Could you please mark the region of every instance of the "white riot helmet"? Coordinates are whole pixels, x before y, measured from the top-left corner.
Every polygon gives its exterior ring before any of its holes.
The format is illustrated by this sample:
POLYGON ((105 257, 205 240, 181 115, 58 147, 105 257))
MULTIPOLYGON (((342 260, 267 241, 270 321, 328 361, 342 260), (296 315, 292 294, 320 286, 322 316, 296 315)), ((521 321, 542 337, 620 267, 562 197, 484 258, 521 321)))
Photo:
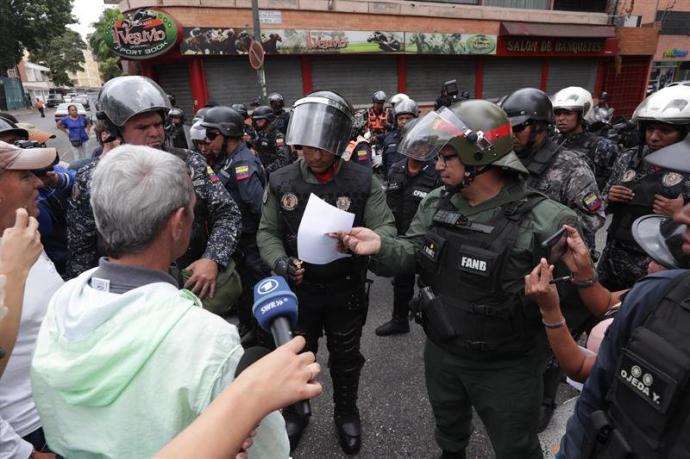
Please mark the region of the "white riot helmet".
POLYGON ((559 91, 553 96, 552 101, 554 111, 559 110, 565 110, 579 112, 583 119, 588 116, 593 105, 593 100, 590 92, 581 87, 576 87, 572 86, 563 89, 559 91))
POLYGON ((678 85, 664 88, 648 96, 636 109, 631 120, 636 123, 654 121, 681 126, 690 125, 690 86, 678 85))
POLYGON ((189 131, 191 140, 194 141, 201 141, 205 140, 206 136, 206 130, 203 125, 203 120, 199 120, 191 126, 189 131))
POLYGON ((394 109, 395 105, 403 100, 411 99, 409 97, 409 96, 403 93, 398 93, 394 95, 389 99, 389 103, 394 109))

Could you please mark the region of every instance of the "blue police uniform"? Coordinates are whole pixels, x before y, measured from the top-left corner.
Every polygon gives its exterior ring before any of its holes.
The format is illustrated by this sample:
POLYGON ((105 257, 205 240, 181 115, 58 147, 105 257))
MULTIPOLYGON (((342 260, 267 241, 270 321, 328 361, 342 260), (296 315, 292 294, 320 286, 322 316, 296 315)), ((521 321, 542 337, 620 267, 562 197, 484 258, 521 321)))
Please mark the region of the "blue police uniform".
POLYGON ((382 165, 386 175, 387 176, 392 166, 401 161, 406 159, 405 156, 398 152, 399 145, 402 140, 402 136, 400 130, 394 130, 386 135, 383 140, 383 153, 382 165))
POLYGON ((614 321, 607 331, 606 336, 601 346, 589 378, 585 384, 576 406, 574 414, 568 421, 566 434, 563 439, 558 457, 565 457, 569 459, 580 459, 583 455, 583 447, 585 440, 585 433, 591 420, 592 413, 600 410, 608 411, 610 407, 609 391, 619 373, 618 368, 622 360, 623 351, 636 328, 643 326, 650 313, 661 301, 665 296, 672 281, 681 275, 688 274, 688 270, 670 270, 649 275, 636 283, 632 289, 624 298, 622 306, 614 321))

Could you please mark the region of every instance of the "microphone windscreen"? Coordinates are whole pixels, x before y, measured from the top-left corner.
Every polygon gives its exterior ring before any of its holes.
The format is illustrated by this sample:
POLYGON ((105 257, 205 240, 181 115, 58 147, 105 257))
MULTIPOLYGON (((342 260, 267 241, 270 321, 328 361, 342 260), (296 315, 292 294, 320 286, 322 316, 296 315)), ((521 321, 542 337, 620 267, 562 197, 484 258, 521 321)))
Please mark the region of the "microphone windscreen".
POLYGON ((243 371, 248 367, 271 352, 268 348, 257 346, 256 347, 252 347, 245 350, 237 365, 235 373, 235 378, 243 371))
POLYGON ((255 317, 261 328, 269 332, 272 323, 276 317, 284 317, 288 319, 293 327, 296 325, 298 314, 298 303, 296 295, 291 291, 283 277, 279 276, 272 276, 263 279, 254 286, 254 302, 252 310, 255 317))

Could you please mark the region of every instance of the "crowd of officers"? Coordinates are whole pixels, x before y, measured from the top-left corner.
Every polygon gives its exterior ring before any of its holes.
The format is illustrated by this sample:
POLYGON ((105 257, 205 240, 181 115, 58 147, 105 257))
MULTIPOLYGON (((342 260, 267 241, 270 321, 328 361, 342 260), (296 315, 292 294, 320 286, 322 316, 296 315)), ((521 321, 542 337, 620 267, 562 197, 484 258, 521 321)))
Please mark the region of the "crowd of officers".
MULTIPOLYGON (((206 106, 197 112, 188 133, 184 130, 184 115, 156 83, 144 77, 128 76, 110 79, 101 90, 96 131, 102 156, 119 142, 159 148, 181 158, 188 166, 196 197, 194 222, 189 249, 170 269, 181 285, 193 291, 210 311, 225 316, 236 310, 244 345, 271 345, 271 337, 256 328, 251 315, 253 284, 272 273, 286 277, 300 301, 297 333, 305 335, 308 350, 316 352, 319 338, 325 333, 333 384, 334 418, 342 450, 351 455, 361 448, 361 423, 357 404, 358 384, 365 359, 360 350, 360 339, 368 308, 369 271, 393 277, 394 293, 391 320, 375 329, 378 336, 409 332, 412 317, 423 326, 427 339, 424 353, 426 384, 436 423, 436 440, 446 458, 462 458, 471 433, 472 406, 478 411, 499 458, 542 457, 537 432, 545 428, 555 405, 555 394, 561 375, 556 359, 549 355, 544 328, 568 327, 575 338, 597 323, 581 299, 582 290, 600 282, 611 291, 631 288, 646 272, 649 256, 637 243, 630 229, 636 218, 647 214, 678 215, 690 196, 690 168, 655 165, 645 160, 651 153, 677 144, 679 153, 690 156, 685 139, 690 125, 690 87, 676 86, 658 91, 642 102, 633 115, 643 142, 624 152, 615 143, 586 131, 594 100, 586 89, 569 86, 551 97, 534 87, 517 90, 497 104, 484 100, 465 100, 421 114, 414 100, 402 93, 388 99, 381 90, 373 94, 371 109, 357 114, 347 100, 332 91, 316 91, 296 101, 288 112, 280 94, 271 94, 268 105, 249 110, 243 104, 206 106), (554 258, 556 273, 571 277, 557 284, 565 321, 555 324, 542 321, 537 306, 524 296, 524 277, 550 253, 541 245, 566 224, 578 229, 598 266, 598 275, 580 281, 554 258), (352 255, 321 266, 300 261, 297 245, 299 226, 311 193, 355 216, 353 231, 337 235, 340 247, 352 255), (609 214, 613 218, 602 255, 595 251, 595 236, 609 214)), ((633 448, 632 457, 666 457, 669 450, 688 458, 688 376, 690 345, 670 340, 662 343, 675 353, 660 363, 626 350, 621 361, 607 364, 640 367, 658 382, 628 384, 612 370, 588 390, 597 392, 600 406, 586 409, 609 414, 611 436, 633 448), (661 406, 643 393, 611 406, 606 391, 635 391, 638 384, 663 396, 661 406), (640 433, 635 422, 616 424, 617 420, 648 415, 659 421, 640 433), (669 373, 678 362, 684 362, 684 372, 669 373)), ((64 199, 63 236, 63 277, 72 278, 96 266, 102 253, 88 196, 98 157, 73 172, 71 196, 64 199)), ((283 412, 293 451, 310 419, 292 407, 283 412)), ((0 119, 0 140, 11 142, 28 138, 11 120, 0 119)), ((688 308, 679 302, 673 317, 686 325, 688 308)), ((568 457, 581 457, 581 445, 565 442, 568 457)), ((572 429, 588 430, 589 419, 579 418, 572 429)), ((644 303, 644 293, 629 295, 644 303)), ((602 445, 610 438, 600 434, 602 445)))

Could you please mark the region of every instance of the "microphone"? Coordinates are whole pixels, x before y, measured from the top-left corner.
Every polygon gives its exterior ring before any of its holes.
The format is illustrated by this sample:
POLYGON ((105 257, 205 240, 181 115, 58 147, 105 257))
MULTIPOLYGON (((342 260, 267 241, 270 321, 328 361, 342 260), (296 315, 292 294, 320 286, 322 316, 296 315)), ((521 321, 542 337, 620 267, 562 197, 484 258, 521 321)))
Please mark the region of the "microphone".
MULTIPOLYGON (((296 325, 298 316, 298 301, 296 295, 290 290, 285 279, 281 276, 270 276, 259 281, 254 287, 254 301, 252 312, 260 327, 273 335, 276 346, 280 346, 288 342, 293 338, 292 327, 296 325)), ((311 416, 311 409, 308 399, 295 403, 295 408, 301 416, 311 416)))

